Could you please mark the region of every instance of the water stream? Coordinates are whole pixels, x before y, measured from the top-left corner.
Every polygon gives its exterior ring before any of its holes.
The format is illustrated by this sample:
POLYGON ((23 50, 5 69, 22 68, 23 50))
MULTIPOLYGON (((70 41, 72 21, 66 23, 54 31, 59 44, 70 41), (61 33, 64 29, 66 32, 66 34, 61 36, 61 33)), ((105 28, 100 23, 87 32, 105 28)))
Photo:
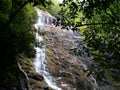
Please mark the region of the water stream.
MULTIPOLYGON (((36 8, 36 9, 38 16, 38 20, 35 25, 34 25, 37 30, 35 34, 36 39, 37 43, 36 47, 35 45, 36 54, 36 58, 34 60, 33 64, 35 68, 36 72, 38 72, 38 73, 43 75, 45 81, 48 85, 50 87, 54 90, 62 90, 62 88, 58 87, 58 85, 56 83, 56 79, 54 77, 52 77, 48 71, 49 71, 46 65, 47 65, 47 62, 45 58, 45 49, 46 49, 44 44, 41 43, 44 43, 43 37, 39 34, 39 32, 43 32, 44 29, 40 29, 45 27, 44 26, 47 24, 51 24, 51 22, 52 16, 47 13, 45 15, 45 11, 44 13, 40 10, 36 8)), ((73 41, 73 42, 75 46, 74 40, 77 39, 82 39, 84 38, 77 35, 74 35, 72 31, 68 31, 66 32, 70 32, 65 34, 68 35, 69 38, 70 39, 74 38, 73 41), (69 35, 67 34, 71 34, 69 35)), ((76 80, 74 74, 73 72, 72 74, 73 68, 71 67, 69 67, 69 69, 71 73, 70 74, 73 82, 76 86, 76 80)), ((77 90, 75 86, 75 88, 71 89, 67 83, 66 85, 63 81, 63 84, 61 80, 61 86, 66 87, 67 87, 67 90, 77 90)), ((86 70, 87 70, 87 66, 82 62, 80 63, 82 67, 86 70)), ((95 84, 95 88, 97 87, 97 85, 96 81, 93 77, 92 75, 91 78, 93 80, 95 84)), ((63 77, 58 77, 57 79, 61 79, 63 77)), ((85 90, 90 90, 86 88, 85 90)), ((64 31, 63 35, 65 33, 64 31)), ((87 86, 86 84, 85 86, 87 86)), ((97 89, 93 89, 95 90, 97 89)))
POLYGON ((36 7, 36 9, 38 16, 38 20, 36 24, 35 25, 36 30, 37 28, 36 37, 36 41, 39 43, 36 43, 41 45, 37 45, 35 48, 36 52, 36 57, 33 63, 36 70, 37 73, 38 71, 38 73, 43 75, 45 81, 48 85, 50 87, 55 90, 61 90, 61 88, 60 88, 56 85, 55 80, 50 74, 51 73, 47 72, 47 70, 46 63, 47 63, 45 59, 45 48, 44 43, 42 46, 41 43, 42 42, 44 41, 42 36, 40 36, 39 32, 42 32, 39 30, 43 30, 39 28, 42 27, 44 27, 45 24, 48 24, 50 19, 49 18, 45 18, 45 16, 42 16, 42 12, 38 9, 36 7))

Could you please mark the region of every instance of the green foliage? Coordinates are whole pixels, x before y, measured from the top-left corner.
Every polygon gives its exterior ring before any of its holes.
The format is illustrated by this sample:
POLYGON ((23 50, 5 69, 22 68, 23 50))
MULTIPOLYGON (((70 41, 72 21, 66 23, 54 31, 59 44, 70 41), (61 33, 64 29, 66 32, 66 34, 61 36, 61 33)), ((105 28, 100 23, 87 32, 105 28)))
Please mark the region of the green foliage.
POLYGON ((102 80, 102 78, 104 75, 105 73, 105 76, 114 82, 119 82, 120 80, 120 59, 119 61, 120 55, 120 14, 120 1, 118 0, 81 0, 64 0, 62 4, 60 4, 61 8, 61 11, 58 18, 61 23, 62 23, 63 27, 72 26, 75 30, 79 29, 78 27, 82 26, 86 26, 84 31, 82 31, 82 35, 83 33, 85 37, 85 41, 89 49, 90 53, 94 58, 95 63, 97 67, 93 67, 98 69, 94 69, 97 75, 98 72, 98 78, 102 80), (76 18, 79 18, 77 22, 76 23, 76 18), (80 14, 80 13, 82 13, 81 17, 80 14))
POLYGON ((57 15, 60 10, 59 4, 55 2, 57 1, 53 0, 51 1, 54 3, 46 8, 49 13, 54 16, 58 16, 57 15))
MULTIPOLYGON (((120 33, 120 26, 115 24, 104 24, 100 25, 96 25, 98 26, 92 25, 94 26, 88 26, 88 29, 84 32, 85 36, 85 41, 86 41, 88 46, 91 47, 91 51, 93 52, 94 50, 94 54, 95 56, 97 55, 101 55, 96 57, 99 57, 99 58, 94 58, 94 60, 100 64, 98 65, 104 69, 107 69, 112 76, 113 76, 114 80, 119 80, 120 78, 118 74, 119 72, 120 74, 120 60, 119 62, 120 54, 120 37, 119 39, 120 33), (98 53, 95 52, 97 51, 98 53), (101 57, 102 55, 102 58, 100 58, 101 57)), ((102 10, 100 14, 98 14, 95 10, 94 14, 90 20, 87 21, 90 23, 95 22, 93 23, 101 22, 105 23, 104 22, 108 23, 110 22, 115 23, 119 23, 119 21, 120 20, 116 19, 120 17, 119 13, 120 13, 118 9, 120 8, 115 6, 119 6, 119 4, 120 2, 116 0, 113 4, 108 7, 111 8, 106 10, 108 11, 104 12, 102 10), (116 16, 114 19, 114 15, 116 16)))
POLYGON ((0 23, 4 23, 9 19, 9 15, 10 11, 12 5, 11 0, 1 0, 0 3, 0 23), (4 6, 4 7, 3 8, 3 6, 4 6))
MULTIPOLYGON (((17 9, 12 7, 13 3, 12 0, 2 0, 0 4, 1 4, 0 6, 3 8, 0 8, 0 44, 0 63, 0 73, 3 73, 1 74, 0 75, 0 87, 4 87, 10 90, 12 90, 13 83, 14 85, 18 80, 19 75, 18 77, 17 75, 19 70, 18 70, 16 61, 16 57, 20 54, 24 54, 24 55, 29 57, 33 57, 35 53, 34 47, 34 44, 33 44, 35 40, 32 32, 31 28, 30 28, 32 24, 31 21, 34 15, 35 18, 35 12, 33 7, 29 4, 22 9, 14 18, 14 20, 11 20, 9 24, 7 24, 10 19, 10 16, 13 11, 11 10, 17 9)), ((18 7, 18 3, 16 3, 16 6, 13 7, 18 7)), ((14 4, 15 5, 15 1, 14 4)))
POLYGON ((57 16, 58 12, 60 11, 60 7, 59 7, 58 3, 55 2, 55 0, 48 0, 48 3, 47 1, 45 6, 41 5, 36 6, 41 9, 50 13, 51 15, 56 16, 57 16))
MULTIPOLYGON (((27 54, 29 54, 33 51, 33 47, 32 43, 34 42, 34 38, 32 33, 31 32, 30 28, 27 28, 32 24, 30 20, 32 19, 32 15, 31 15, 34 11, 32 10, 35 10, 31 7, 29 6, 31 5, 27 5, 27 6, 23 8, 21 12, 20 11, 16 17, 15 17, 14 21, 12 21, 10 25, 8 31, 8 35, 6 32, 7 36, 6 34, 7 37, 5 37, 7 41, 8 40, 9 40, 12 47, 10 47, 16 50, 14 50, 16 55, 20 53, 23 53, 27 55, 27 56, 31 56, 29 55, 27 54)), ((32 57, 33 55, 31 54, 32 57)))
POLYGON ((39 4, 42 6, 47 7, 45 6, 51 4, 51 0, 0 0, 0 59, 0 73, 3 73, 1 74, 0 75, 0 87, 3 87, 7 89, 5 90, 12 90, 14 85, 16 81, 19 81, 19 77, 18 75, 19 70, 17 65, 17 61, 19 57, 21 54, 24 56, 31 58, 33 58, 35 54, 34 45, 35 38, 33 34, 33 30, 31 29, 35 29, 34 28, 32 24, 33 24, 33 20, 37 18, 37 16, 33 6, 35 6, 39 4))
POLYGON ((84 22, 84 16, 82 12, 80 7, 81 3, 81 1, 77 0, 76 1, 70 0, 64 0, 62 4, 60 4, 61 10, 58 14, 58 17, 57 18, 60 23, 61 26, 62 24, 63 28, 66 28, 67 26, 72 27, 70 26, 74 27, 73 30, 79 30, 80 27, 79 27, 83 22, 84 24, 83 20, 84 22))

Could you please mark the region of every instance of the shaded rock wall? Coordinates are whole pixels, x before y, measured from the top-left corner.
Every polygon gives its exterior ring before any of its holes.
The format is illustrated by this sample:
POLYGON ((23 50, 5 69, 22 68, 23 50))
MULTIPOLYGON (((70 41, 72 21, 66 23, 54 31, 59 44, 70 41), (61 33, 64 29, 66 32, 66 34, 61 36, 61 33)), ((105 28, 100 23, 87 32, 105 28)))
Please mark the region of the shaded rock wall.
POLYGON ((43 38, 45 38, 46 50, 46 57, 48 69, 50 73, 53 77, 55 77, 57 83, 62 89, 63 90, 75 90, 73 89, 82 90, 94 90, 93 87, 95 87, 93 82, 92 81, 90 77, 87 77, 86 73, 82 70, 85 68, 81 65, 81 61, 86 59, 82 57, 78 57, 70 53, 70 49, 77 48, 78 43, 75 43, 81 38, 74 38, 74 32, 65 30, 63 30, 59 27, 49 26, 45 28, 46 36, 43 38))

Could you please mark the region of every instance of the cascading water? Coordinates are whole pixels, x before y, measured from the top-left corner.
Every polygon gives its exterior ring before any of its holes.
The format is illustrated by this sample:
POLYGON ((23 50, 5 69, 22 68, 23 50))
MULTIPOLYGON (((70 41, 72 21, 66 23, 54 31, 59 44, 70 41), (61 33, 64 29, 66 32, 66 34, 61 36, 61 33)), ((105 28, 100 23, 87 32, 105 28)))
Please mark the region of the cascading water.
MULTIPOLYGON (((38 45, 35 47, 36 53, 36 57, 33 63, 35 68, 36 72, 38 72, 38 73, 43 75, 44 79, 49 86, 50 87, 55 90, 60 90, 62 89, 58 87, 55 82, 54 78, 50 76, 49 72, 47 72, 47 70, 46 63, 47 63, 45 59, 45 46, 43 45, 39 46, 41 45, 38 45)), ((37 13, 39 18, 38 19, 37 23, 35 25, 36 30, 37 28, 36 36, 36 40, 38 43, 39 44, 42 42, 43 42, 43 37, 39 35, 39 31, 40 33, 42 29, 40 29, 40 27, 44 27, 45 24, 48 24, 50 19, 49 18, 45 18, 44 14, 43 16, 40 10, 36 8, 37 13)))
MULTIPOLYGON (((73 86, 73 88, 70 87, 69 84, 64 83, 66 82, 60 81, 60 82, 59 86, 62 88, 59 88, 56 83, 56 82, 58 78, 58 80, 60 79, 61 81, 63 77, 59 76, 57 78, 57 79, 56 79, 52 77, 48 71, 49 71, 47 67, 47 62, 45 58, 45 45, 41 43, 44 43, 43 37, 39 35, 41 34, 38 33, 43 32, 44 26, 46 26, 46 24, 51 24, 51 17, 53 17, 49 15, 47 16, 45 15, 45 11, 43 14, 42 11, 36 8, 37 13, 39 18, 38 19, 37 23, 35 25, 36 30, 37 28, 36 36, 35 34, 36 38, 37 44, 35 48, 36 52, 36 57, 33 63, 35 68, 36 72, 38 72, 38 73, 43 75, 44 79, 49 86, 50 87, 55 90, 77 90, 76 86, 73 86), (67 89, 63 89, 62 87, 66 88, 67 89)), ((75 34, 76 33, 70 30, 67 31, 67 30, 64 31, 60 31, 61 35, 60 36, 61 39, 64 35, 66 36, 66 40, 68 40, 72 41, 73 45, 73 46, 77 46, 77 43, 75 43, 76 39, 82 39, 84 38, 80 36, 75 34)), ((75 76, 73 71, 74 69, 74 67, 69 66, 69 69, 67 69, 71 72, 69 72, 70 78, 71 78, 74 85, 76 85, 76 82, 77 80, 75 76)), ((87 70, 87 67, 81 60, 80 64, 83 68, 83 69, 87 70)), ((97 90, 95 89, 97 86, 97 84, 95 79, 91 76, 91 79, 94 81, 95 85, 95 86, 94 90, 97 90)), ((85 86, 85 89, 83 90, 90 90, 87 87, 87 85, 83 85, 85 86)), ((62 73, 64 71, 58 70, 62 73)), ((69 61, 72 62, 72 61, 73 60, 69 61)), ((66 46, 66 43, 65 44, 66 46)), ((73 61, 74 63, 74 60, 73 61)))

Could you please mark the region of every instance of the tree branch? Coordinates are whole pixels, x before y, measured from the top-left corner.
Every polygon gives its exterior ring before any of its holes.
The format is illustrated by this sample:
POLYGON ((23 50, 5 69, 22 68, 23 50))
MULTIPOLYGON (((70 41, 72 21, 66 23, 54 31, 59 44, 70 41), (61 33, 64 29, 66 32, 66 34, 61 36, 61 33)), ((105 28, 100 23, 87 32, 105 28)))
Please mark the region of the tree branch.
POLYGON ((22 68, 19 62, 17 62, 18 67, 21 72, 22 72, 25 77, 27 81, 27 90, 31 90, 30 83, 29 82, 29 78, 27 74, 22 68))
POLYGON ((80 24, 75 27, 87 26, 98 25, 120 25, 120 23, 90 23, 86 24, 80 24))

